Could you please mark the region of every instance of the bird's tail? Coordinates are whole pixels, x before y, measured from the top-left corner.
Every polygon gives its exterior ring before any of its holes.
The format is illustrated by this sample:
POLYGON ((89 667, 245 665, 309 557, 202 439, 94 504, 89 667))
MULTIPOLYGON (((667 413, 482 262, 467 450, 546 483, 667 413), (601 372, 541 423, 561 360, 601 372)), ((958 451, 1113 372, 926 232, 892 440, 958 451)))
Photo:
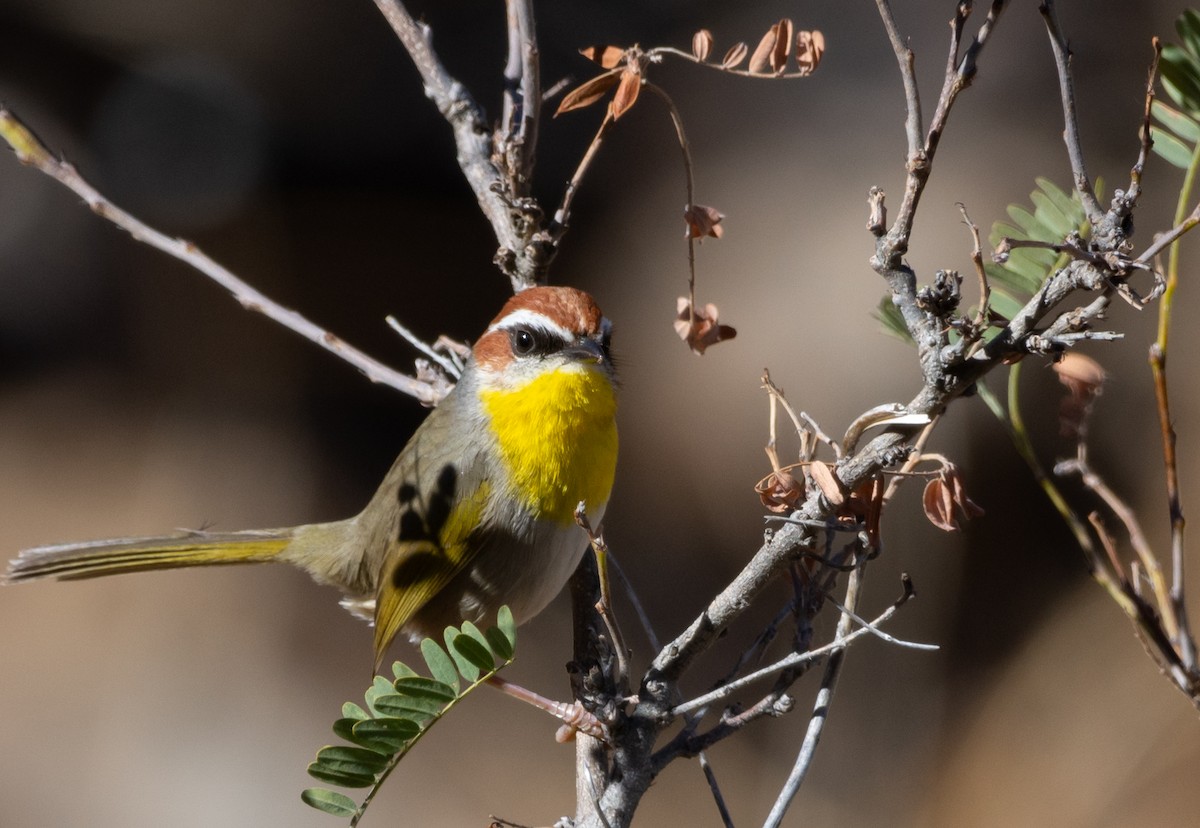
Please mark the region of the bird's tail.
POLYGON ((10 564, 2 582, 15 583, 44 578, 63 580, 81 579, 120 573, 195 566, 261 562, 273 560, 291 544, 294 529, 283 529, 217 533, 199 531, 169 536, 115 539, 36 547, 22 551, 10 564))

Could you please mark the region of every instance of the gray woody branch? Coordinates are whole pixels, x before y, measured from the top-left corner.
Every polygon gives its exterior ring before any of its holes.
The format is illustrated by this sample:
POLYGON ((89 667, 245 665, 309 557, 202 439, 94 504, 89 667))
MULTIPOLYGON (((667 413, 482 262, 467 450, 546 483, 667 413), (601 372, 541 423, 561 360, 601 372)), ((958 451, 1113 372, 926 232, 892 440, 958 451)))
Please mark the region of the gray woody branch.
POLYGON ((409 54, 423 82, 426 96, 434 103, 452 129, 460 167, 499 243, 494 263, 509 277, 515 292, 545 280, 548 267, 557 249, 557 240, 544 230, 542 210, 529 194, 541 106, 537 49, 531 0, 507 0, 508 52, 502 121, 495 134, 487 127, 486 117, 467 89, 447 72, 433 48, 430 28, 414 20, 400 0, 373 0, 409 54))
MULTIPOLYGON (((985 344, 979 327, 958 325, 965 344, 948 339, 957 308, 929 302, 929 294, 917 289, 915 273, 904 263, 917 206, 929 176, 939 142, 957 97, 973 80, 978 59, 1006 5, 1003 0, 993 0, 974 38, 962 49, 964 28, 973 4, 961 1, 951 22, 951 38, 942 90, 927 132, 924 127, 915 79, 914 56, 900 35, 887 0, 875 0, 899 64, 907 106, 905 126, 908 147, 905 190, 896 220, 888 227, 883 191, 872 190, 869 228, 877 240, 871 267, 884 279, 918 349, 924 384, 907 406, 908 412, 936 419, 950 403, 1001 363, 1030 354, 1055 353, 1090 335, 1090 324, 1105 313, 1114 292, 1128 291, 1127 279, 1146 265, 1161 242, 1134 259, 1129 254, 1129 218, 1140 193, 1140 171, 1148 149, 1144 138, 1128 190, 1116 192, 1108 209, 1090 207, 1096 200, 1082 163, 1067 50, 1054 20, 1052 2, 1041 4, 1057 65, 1071 169, 1092 226, 1086 257, 1072 261, 1051 276, 995 338, 985 344), (1059 307, 1082 292, 1077 304, 1063 311, 1059 307)), ((638 687, 637 700, 620 729, 610 766, 592 765, 595 812, 575 826, 627 826, 634 806, 656 773, 676 755, 690 755, 713 742, 722 725, 692 738, 675 739, 655 754, 655 740, 675 720, 680 678, 779 574, 800 557, 817 549, 820 527, 829 523, 835 511, 818 486, 809 486, 806 500, 687 628, 659 651, 638 687)), ((841 459, 835 469, 843 491, 853 491, 908 455, 911 430, 895 429, 877 437, 860 450, 841 459)), ((836 678, 836 667, 821 688, 826 693, 809 729, 818 736, 836 678)), ((816 737, 807 740, 791 776, 802 780, 816 737)), ((777 821, 796 787, 789 780, 771 818, 777 821)), ((1167 234, 1173 239, 1191 226, 1181 226, 1167 234)))

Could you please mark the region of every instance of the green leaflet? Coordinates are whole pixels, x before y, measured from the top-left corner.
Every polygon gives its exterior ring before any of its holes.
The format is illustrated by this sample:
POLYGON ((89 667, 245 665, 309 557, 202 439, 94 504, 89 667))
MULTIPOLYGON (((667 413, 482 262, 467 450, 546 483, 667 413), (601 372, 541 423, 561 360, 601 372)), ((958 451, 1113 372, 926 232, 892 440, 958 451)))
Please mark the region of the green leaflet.
POLYGON ((304 802, 314 808, 339 817, 351 817, 357 813, 357 805, 348 797, 340 793, 319 788, 311 788, 302 792, 301 797, 304 802))
POLYGON ((1156 124, 1152 126, 1153 149, 1156 154, 1177 168, 1189 170, 1197 163, 1198 151, 1197 146, 1200 142, 1200 15, 1194 10, 1188 10, 1177 20, 1176 28, 1183 45, 1168 44, 1163 47, 1160 60, 1160 79, 1164 90, 1178 108, 1174 108, 1158 100, 1152 103, 1151 115, 1156 124))
POLYGON ((308 788, 301 793, 302 801, 315 809, 350 820, 351 827, 357 825, 382 783, 426 732, 467 695, 510 663, 515 652, 515 624, 508 607, 501 607, 496 626, 483 631, 466 621, 461 628, 448 627, 445 632, 446 648, 429 638, 421 642, 421 651, 431 676, 423 676, 399 661, 392 666, 394 681, 377 675, 364 695, 366 708, 350 701, 342 705, 342 716, 333 722, 334 733, 351 744, 322 747, 307 772, 318 780, 345 788, 369 788, 360 806, 344 794, 322 788, 308 788))

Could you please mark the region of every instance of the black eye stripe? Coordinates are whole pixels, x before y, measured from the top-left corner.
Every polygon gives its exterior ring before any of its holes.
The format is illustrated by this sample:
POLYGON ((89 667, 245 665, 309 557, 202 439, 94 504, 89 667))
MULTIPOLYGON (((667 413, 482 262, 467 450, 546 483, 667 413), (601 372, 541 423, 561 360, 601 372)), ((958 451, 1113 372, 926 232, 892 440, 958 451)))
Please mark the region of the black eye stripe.
POLYGON ((569 343, 565 342, 559 334, 534 325, 520 324, 508 329, 510 340, 514 353, 518 356, 545 356, 563 350, 569 343))

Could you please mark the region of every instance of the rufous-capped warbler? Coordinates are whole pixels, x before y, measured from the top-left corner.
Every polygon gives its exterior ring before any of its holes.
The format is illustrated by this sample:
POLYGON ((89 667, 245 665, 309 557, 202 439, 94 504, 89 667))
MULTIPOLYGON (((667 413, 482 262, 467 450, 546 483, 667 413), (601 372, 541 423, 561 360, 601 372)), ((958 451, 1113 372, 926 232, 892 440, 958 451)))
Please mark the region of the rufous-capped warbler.
POLYGON ((568 287, 533 287, 512 297, 476 343, 458 384, 417 429, 362 512, 346 520, 279 529, 118 539, 38 547, 23 551, 9 564, 8 584, 42 578, 73 579, 153 569, 280 560, 303 568, 319 583, 336 585, 344 592, 343 607, 375 623, 376 668, 398 631, 415 638, 440 635, 445 626, 493 618, 501 605, 509 605, 518 623, 533 617, 562 589, 587 545, 573 517, 581 500, 593 522, 604 513, 614 476, 618 446, 612 361, 609 352, 611 325, 588 294, 568 287))

